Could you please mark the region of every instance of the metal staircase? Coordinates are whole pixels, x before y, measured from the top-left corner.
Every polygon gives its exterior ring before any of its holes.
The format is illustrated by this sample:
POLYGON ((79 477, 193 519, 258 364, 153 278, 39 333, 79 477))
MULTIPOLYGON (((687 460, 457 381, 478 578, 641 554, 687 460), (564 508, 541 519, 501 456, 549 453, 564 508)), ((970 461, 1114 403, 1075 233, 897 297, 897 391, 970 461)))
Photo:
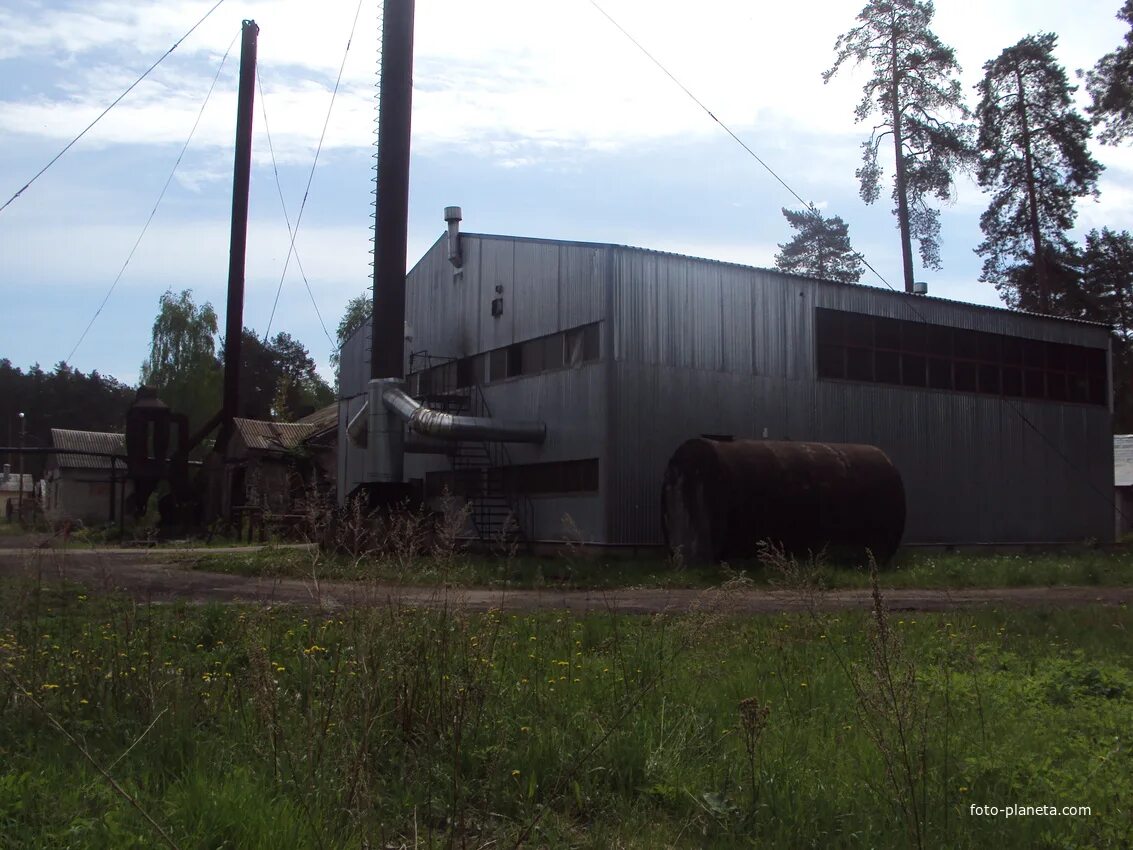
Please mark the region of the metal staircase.
MULTIPOLYGON (((448 456, 457 482, 456 490, 469 500, 471 529, 478 540, 491 547, 507 549, 513 547, 530 552, 530 534, 533 528, 534 507, 528 496, 508 490, 504 468, 513 465, 506 444, 495 441, 459 441, 448 456)), ((452 414, 491 417, 491 412, 479 385, 460 388, 434 387, 417 399, 432 409, 452 414)))

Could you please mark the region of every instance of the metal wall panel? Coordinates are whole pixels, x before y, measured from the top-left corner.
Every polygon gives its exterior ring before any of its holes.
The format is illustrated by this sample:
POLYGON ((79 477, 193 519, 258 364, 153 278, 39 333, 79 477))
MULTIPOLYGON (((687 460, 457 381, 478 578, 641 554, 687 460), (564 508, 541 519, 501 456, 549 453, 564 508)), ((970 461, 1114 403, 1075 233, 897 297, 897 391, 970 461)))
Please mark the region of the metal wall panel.
MULTIPOLYGON (((415 332, 414 349, 454 358, 593 321, 604 320, 602 363, 494 383, 483 388, 494 415, 546 421, 549 439, 543 447, 515 446, 515 463, 600 457, 602 497, 576 500, 584 537, 616 544, 660 544, 659 484, 670 455, 684 439, 704 433, 782 439, 872 443, 884 449, 902 471, 908 495, 907 542, 928 543, 1049 541, 1112 538, 1112 449, 1110 412, 1104 408, 815 379, 813 317, 818 306, 1060 342, 1108 347, 1107 329, 861 286, 848 286, 733 265, 613 246, 563 243, 464 234, 464 271, 455 276, 440 239, 408 276, 407 311, 415 332), (489 309, 496 285, 504 286, 504 316, 494 320, 489 309)), ((360 392, 368 376, 368 343, 361 338, 344 348, 342 394, 360 392)), ((538 500, 537 537, 557 539, 561 525, 560 498, 538 500)), ((445 459, 410 456, 406 461, 414 476, 445 459)), ((354 454, 348 452, 341 480, 351 481, 354 454)))
MULTIPOLYGON (((512 463, 521 464, 599 458, 600 482, 603 478, 602 467, 610 460, 605 450, 606 394, 606 364, 599 361, 537 375, 518 377, 483 387, 483 393, 493 416, 510 419, 537 420, 547 423, 547 439, 542 445, 512 444, 506 447, 512 463)), ((562 514, 569 510, 579 530, 588 541, 604 540, 606 535, 605 517, 599 496, 533 497, 535 528, 528 530, 537 540, 562 540, 562 514)), ((446 457, 433 455, 406 455, 406 477, 422 479, 427 472, 452 468, 446 457)))
POLYGON ((1107 329, 856 286, 848 286, 635 249, 616 249, 614 288, 610 455, 614 460, 607 503, 610 544, 645 545, 661 543, 659 504, 661 479, 670 455, 683 440, 707 432, 743 437, 871 443, 885 450, 904 475, 908 501, 907 543, 1028 542, 1111 539, 1112 447, 1109 410, 1095 406, 1000 399, 988 396, 815 379, 813 310, 819 306, 1095 347, 1108 347, 1107 329), (752 363, 744 369, 741 343, 731 341, 746 289, 750 303, 752 363), (713 350, 703 339, 720 339, 728 373, 707 367, 713 350), (730 306, 715 313, 689 301, 698 298, 730 306))

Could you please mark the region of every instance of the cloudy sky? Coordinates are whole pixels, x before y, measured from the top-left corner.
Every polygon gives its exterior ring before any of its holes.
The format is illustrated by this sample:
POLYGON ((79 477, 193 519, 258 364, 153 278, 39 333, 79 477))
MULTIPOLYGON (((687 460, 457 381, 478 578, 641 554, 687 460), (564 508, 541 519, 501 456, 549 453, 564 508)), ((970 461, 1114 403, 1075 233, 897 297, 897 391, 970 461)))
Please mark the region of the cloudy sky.
MULTIPOLYGON (((316 305, 332 338, 346 301, 367 287, 379 0, 227 0, 154 72, 0 215, 0 355, 23 367, 66 360, 120 272, 200 114, 198 128, 137 251, 70 363, 136 382, 161 292, 188 288, 217 307, 223 328, 240 21, 257 20, 262 99, 257 95, 245 324, 264 334, 282 280, 272 331, 286 330, 307 344, 328 378, 331 346, 315 312, 316 305), (289 241, 279 194, 295 222, 344 54, 345 69, 295 245, 311 294, 293 260, 284 276, 289 241), (280 183, 277 189, 266 130, 270 130, 280 183), (219 67, 216 91, 200 110, 219 67)), ((638 50, 587 0, 417 0, 409 258, 411 265, 443 230, 443 206, 462 205, 467 231, 628 244, 755 265, 772 265, 777 245, 791 236, 779 208, 799 203, 638 50)), ((845 71, 824 87, 835 38, 853 24, 862 0, 763 3, 758 0, 599 0, 602 5, 803 197, 849 222, 852 242, 895 287, 901 287, 899 245, 889 203, 862 204, 854 175, 866 129, 853 121, 864 73, 845 71)), ((2 0, 0 15, 0 204, 8 198, 207 12, 216 0, 2 0)), ((1071 73, 1116 47, 1124 34, 1116 0, 996 0, 978 9, 960 0, 938 0, 934 29, 957 53, 970 93, 985 62, 1025 35, 1049 30, 1059 34, 1058 57, 1071 73)), ((993 287, 978 283, 978 217, 987 200, 970 180, 961 178, 954 202, 943 210, 943 270, 917 270, 936 296, 996 304, 993 287)), ((1133 149, 1093 147, 1104 165, 1100 200, 1081 203, 1078 233, 1093 227, 1133 228, 1133 149)))

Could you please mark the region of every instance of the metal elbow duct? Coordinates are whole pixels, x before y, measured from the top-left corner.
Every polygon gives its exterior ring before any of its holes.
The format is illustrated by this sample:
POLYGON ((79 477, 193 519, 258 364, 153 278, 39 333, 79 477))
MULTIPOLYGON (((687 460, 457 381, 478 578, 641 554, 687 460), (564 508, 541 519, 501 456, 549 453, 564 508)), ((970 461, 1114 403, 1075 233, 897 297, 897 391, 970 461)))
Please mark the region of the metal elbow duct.
POLYGON ((410 431, 424 436, 445 440, 471 440, 532 443, 542 444, 546 436, 546 426, 543 422, 517 421, 450 414, 432 410, 425 407, 396 386, 386 386, 382 393, 382 402, 388 409, 406 422, 410 431))

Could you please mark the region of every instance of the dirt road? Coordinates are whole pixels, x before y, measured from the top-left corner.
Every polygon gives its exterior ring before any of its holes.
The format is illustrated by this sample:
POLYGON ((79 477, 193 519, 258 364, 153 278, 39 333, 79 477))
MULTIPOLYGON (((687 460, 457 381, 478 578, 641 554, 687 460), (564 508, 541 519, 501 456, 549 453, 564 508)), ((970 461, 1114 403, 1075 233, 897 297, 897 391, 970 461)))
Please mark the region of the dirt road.
MULTIPOLYGON (((80 584, 95 592, 124 592, 143 602, 238 602, 311 606, 332 610, 361 605, 393 605, 419 607, 456 606, 472 610, 538 611, 561 610, 576 612, 615 610, 624 613, 682 612, 709 605, 740 613, 772 613, 802 609, 808 603, 794 592, 768 589, 741 589, 722 592, 697 589, 638 589, 596 590, 456 588, 284 579, 263 579, 186 569, 175 560, 186 553, 175 550, 149 551, 125 550, 38 550, 0 549, 0 579, 16 576, 39 576, 46 580, 64 580, 80 584)), ((1097 605, 1121 605, 1133 602, 1133 587, 1029 587, 955 590, 898 589, 886 591, 886 599, 892 610, 933 611, 979 608, 1056 608, 1097 605)), ((868 590, 839 590, 824 593, 818 601, 824 609, 867 609, 872 605, 868 590)))

